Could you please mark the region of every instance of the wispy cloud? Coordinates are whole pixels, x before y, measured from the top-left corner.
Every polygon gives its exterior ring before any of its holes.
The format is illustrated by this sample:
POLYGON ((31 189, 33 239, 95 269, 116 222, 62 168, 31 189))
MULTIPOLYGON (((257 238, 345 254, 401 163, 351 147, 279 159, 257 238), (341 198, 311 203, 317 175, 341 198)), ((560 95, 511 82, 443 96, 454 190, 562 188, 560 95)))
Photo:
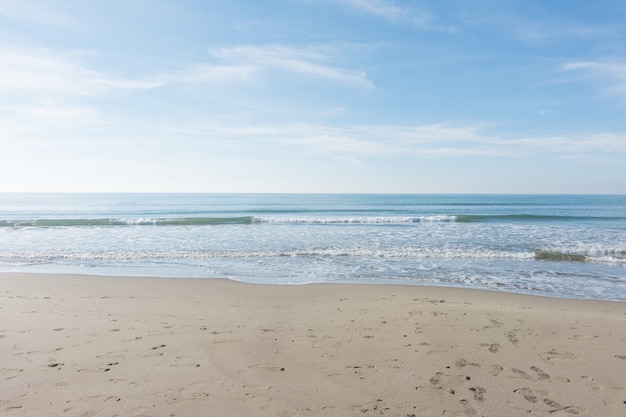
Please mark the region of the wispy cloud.
POLYGON ((218 138, 223 141, 242 141, 248 144, 278 147, 298 148, 304 152, 325 155, 336 160, 358 161, 362 158, 371 158, 404 156, 425 157, 456 157, 469 155, 520 158, 546 154, 551 157, 584 159, 592 154, 603 154, 623 162, 626 157, 626 132, 524 137, 501 136, 488 132, 489 126, 482 124, 460 126, 452 124, 441 123, 420 126, 378 125, 333 126, 308 124, 292 124, 276 126, 233 126, 212 124, 191 130, 177 130, 178 135, 193 134, 209 139, 218 138))
POLYGON ((571 43, 573 39, 580 41, 596 39, 604 39, 608 36, 621 36, 622 27, 618 25, 596 24, 590 19, 567 17, 560 13, 553 13, 552 6, 547 3, 537 2, 515 2, 511 3, 485 2, 468 2, 466 7, 460 6, 459 16, 463 24, 470 27, 481 26, 495 28, 500 32, 518 41, 534 45, 563 42, 571 43))
POLYGON ((70 24, 74 21, 70 16, 66 15, 51 7, 46 2, 27 0, 22 0, 18 1, 3 1, 0 10, 0 16, 10 20, 27 23, 43 24, 48 25, 66 25, 70 24))
MULTIPOLYGON (((85 62, 100 58, 97 53, 81 51, 61 51, 41 48, 9 46, 0 42, 0 142, 12 143, 16 146, 31 149, 33 143, 42 150, 48 143, 73 140, 81 144, 84 138, 111 131, 116 138, 124 134, 123 130, 118 132, 120 123, 126 116, 110 105, 108 99, 117 100, 121 93, 152 90, 169 85, 194 85, 231 82, 247 82, 252 79, 255 69, 250 66, 233 66, 198 64, 167 72, 144 75, 136 78, 115 76, 94 69, 85 62)), ((136 131, 145 130, 140 121, 133 121, 136 131)), ((129 121, 125 119, 123 125, 128 129, 129 121)))
POLYGON ((608 87, 606 87, 606 91, 609 95, 616 96, 626 99, 626 63, 622 62, 608 61, 573 61, 563 65, 562 69, 565 71, 582 71, 589 75, 604 81, 608 82, 608 87))
POLYGON ((47 126, 66 127, 76 128, 78 126, 88 125, 92 126, 102 121, 100 113, 91 107, 86 106, 65 104, 52 102, 41 103, 24 105, 0 106, 0 110, 8 117, 4 120, 12 120, 22 126, 26 127, 33 126, 33 121, 37 121, 39 126, 44 122, 47 126))
POLYGON ((368 14, 391 22, 406 23, 420 27, 424 27, 433 20, 433 15, 429 12, 422 10, 416 11, 406 7, 401 7, 390 1, 386 0, 334 0, 335 2, 365 14, 368 14))
POLYGON ((114 90, 147 90, 175 84, 245 83, 253 81, 257 73, 265 69, 276 69, 372 90, 374 86, 365 72, 346 69, 329 63, 335 51, 330 48, 305 48, 299 49, 278 45, 262 47, 245 46, 221 49, 214 51, 214 59, 232 61, 236 63, 195 63, 178 69, 131 78, 112 76, 101 71, 93 70, 90 65, 84 64, 85 56, 92 58, 98 54, 82 52, 69 52, 30 47, 17 47, 0 44, 0 92, 28 101, 38 100, 61 99, 62 97, 99 96, 114 90))
POLYGON ((22 97, 30 99, 38 99, 65 96, 94 96, 103 94, 111 90, 144 90, 157 88, 170 84, 192 84, 234 82, 246 82, 251 80, 255 70, 254 66, 247 65, 241 66, 198 64, 165 73, 147 74, 137 78, 125 78, 112 76, 100 71, 94 70, 80 60, 88 53, 65 52, 29 47, 20 48, 0 44, 0 92, 11 93, 22 93, 22 97))
POLYGON ((555 154, 574 154, 599 153, 613 154, 626 153, 626 133, 620 132, 611 132, 609 133, 599 133, 579 134, 568 136, 557 136, 531 137, 511 140, 510 143, 520 149, 524 149, 538 153, 547 152, 555 154))
POLYGON ((341 67, 332 63, 334 56, 339 55, 337 51, 330 48, 316 47, 298 48, 282 45, 268 45, 266 46, 242 46, 212 50, 213 55, 219 58, 243 62, 256 68, 277 69, 315 78, 324 79, 345 84, 353 85, 368 89, 375 88, 365 71, 352 70, 341 67))
POLYGON ((200 64, 196 64, 186 69, 169 73, 160 74, 149 78, 159 85, 168 84, 197 84, 223 82, 250 82, 257 70, 254 66, 246 65, 237 66, 200 64))
POLYGON ((30 92, 37 96, 46 96, 50 94, 83 95, 97 95, 109 88, 138 89, 154 88, 159 85, 153 81, 122 79, 110 76, 90 69, 78 61, 77 54, 67 53, 35 48, 19 48, 0 45, 0 91, 18 92, 30 92))
POLYGON ((575 62, 570 62, 563 65, 563 70, 589 70, 601 74, 609 75, 617 78, 626 79, 626 64, 613 62, 591 61, 573 61, 575 62))

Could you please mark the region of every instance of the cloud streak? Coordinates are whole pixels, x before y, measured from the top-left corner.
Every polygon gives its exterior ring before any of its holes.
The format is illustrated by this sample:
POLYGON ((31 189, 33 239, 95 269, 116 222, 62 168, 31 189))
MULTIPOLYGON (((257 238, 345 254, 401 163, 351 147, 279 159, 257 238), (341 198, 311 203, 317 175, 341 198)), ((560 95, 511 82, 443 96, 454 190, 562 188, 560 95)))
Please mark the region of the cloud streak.
POLYGON ((265 46, 242 46, 212 50, 213 55, 219 58, 241 62, 259 69, 269 69, 286 71, 314 78, 323 79, 343 84, 356 86, 367 89, 373 89, 374 85, 368 77, 367 72, 347 69, 327 63, 333 60, 331 56, 339 53, 331 48, 312 47, 298 48, 282 45, 267 45, 265 46))
POLYGON ((152 81, 115 78, 93 70, 82 64, 75 58, 81 54, 62 53, 44 49, 7 47, 0 45, 0 91, 30 93, 30 98, 54 95, 83 96, 98 95, 111 88, 124 89, 148 89, 157 87, 160 83, 152 81))
POLYGON ((336 2, 359 12, 370 15, 395 23, 407 23, 419 27, 425 27, 434 19, 431 13, 424 11, 417 13, 408 8, 398 6, 394 3, 384 0, 333 0, 336 2))
POLYGON ((523 158, 544 155, 554 157, 575 157, 583 159, 590 154, 601 154, 626 163, 626 132, 580 134, 565 136, 507 137, 486 133, 488 126, 480 124, 462 126, 441 123, 418 126, 384 125, 361 125, 338 127, 307 124, 292 124, 276 126, 239 126, 213 125, 203 126, 193 130, 177 130, 181 134, 204 137, 208 140, 218 138, 225 143, 240 141, 249 145, 296 148, 306 153, 313 153, 339 159, 356 161, 360 158, 382 158, 402 156, 423 157, 448 157, 477 156, 523 158))
POLYGON ((4 17, 13 21, 40 24, 56 26, 63 26, 73 24, 73 19, 66 15, 52 8, 48 5, 40 1, 36 2, 29 0, 21 0, 19 1, 5 1, 0 8, 0 16, 4 17))
POLYGON ((328 64, 332 49, 317 48, 305 48, 299 49, 278 45, 261 47, 245 46, 218 49, 213 52, 214 57, 224 61, 234 61, 238 63, 197 63, 177 70, 152 74, 147 74, 137 78, 114 77, 92 69, 78 58, 86 55, 86 52, 62 52, 46 49, 25 47, 21 48, 0 44, 0 92, 17 95, 30 100, 37 100, 75 96, 99 96, 113 90, 149 90, 171 85, 177 85, 223 83, 244 83, 253 82, 260 71, 269 70, 277 70, 289 72, 316 79, 354 86, 368 90, 373 89, 374 85, 364 71, 351 70, 328 64))
POLYGON ((562 69, 565 71, 571 71, 584 72, 597 79, 607 82, 609 85, 605 91, 610 95, 620 97, 626 101, 626 64, 622 62, 606 61, 573 61, 563 65, 562 69))
POLYGON ((193 84, 216 83, 239 83, 252 81, 258 69, 250 65, 242 65, 238 66, 232 65, 219 65, 197 64, 185 69, 169 73, 165 73, 155 76, 149 78, 158 86, 170 84, 193 84))

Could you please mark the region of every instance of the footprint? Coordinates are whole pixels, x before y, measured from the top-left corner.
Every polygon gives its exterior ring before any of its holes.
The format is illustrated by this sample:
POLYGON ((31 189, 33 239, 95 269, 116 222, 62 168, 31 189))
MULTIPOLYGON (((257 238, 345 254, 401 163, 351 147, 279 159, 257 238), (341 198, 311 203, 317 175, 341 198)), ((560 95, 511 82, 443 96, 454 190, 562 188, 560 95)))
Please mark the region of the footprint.
POLYGON ((437 386, 441 385, 441 376, 443 376, 443 373, 441 372, 437 372, 434 376, 430 378, 430 383, 433 385, 437 386))
POLYGON ((201 366, 200 364, 196 363, 184 363, 180 364, 174 364, 170 365, 170 367, 177 368, 184 367, 197 368, 201 366))
POLYGON ((535 366, 531 366, 530 369, 537 373, 538 376, 540 380, 546 380, 550 379, 550 375, 546 373, 537 367, 535 366))
POLYGON ((537 403, 538 401, 537 397, 534 395, 533 391, 528 388, 524 387, 524 388, 514 390, 514 393, 521 393, 527 401, 534 403, 537 403))
POLYGON ((460 401, 459 399, 459 404, 463 407, 465 414, 469 416, 477 416, 477 412, 476 411, 471 405, 468 400, 462 399, 460 401))
POLYGON ((531 377, 524 371, 516 368, 512 368, 511 371, 517 374, 525 379, 531 379, 531 377))
POLYGON ((599 384, 596 383, 592 377, 586 376, 582 376, 581 378, 585 384, 586 385, 593 390, 598 390, 601 388, 599 384))
POLYGON ((500 349, 500 345, 498 343, 494 343, 490 345, 489 346, 489 351, 492 353, 497 353, 499 350, 500 349))
POLYGON ((492 319, 490 320, 493 326, 494 327, 498 328, 503 326, 505 324, 495 319, 492 319))
POLYGON ((553 349, 547 352, 548 357, 547 358, 548 361, 555 360, 561 360, 565 361, 570 360, 577 360, 579 359, 576 355, 571 352, 563 352, 553 349))
POLYGON ((576 415, 580 415, 582 411, 583 410, 579 407, 573 406, 569 406, 560 410, 556 410, 552 412, 557 412, 562 411, 566 412, 570 414, 576 415))
POLYGON ((480 402, 484 401, 484 395, 486 392, 485 388, 478 386, 476 387, 470 387, 469 390, 473 392, 475 400, 480 402))
POLYGON ((562 408, 562 405, 557 402, 546 398, 545 400, 544 398, 544 403, 545 403, 550 406, 554 408, 562 408))
POLYGON ((506 333, 506 336, 510 343, 511 343, 514 345, 518 345, 519 341, 515 332, 511 331, 511 332, 506 333))
MULTIPOLYGON (((249 368, 247 369, 257 369, 265 371, 276 372, 284 372, 286 368, 282 367, 272 366, 266 365, 268 366, 260 365, 251 365, 247 367, 249 368)), ((200 367, 200 365, 198 364, 190 364, 196 367, 200 367)))
POLYGON ((101 368, 94 369, 82 368, 75 371, 78 373, 83 372, 92 373, 109 372, 111 369, 108 367, 99 367, 101 368))
POLYGON ((381 408, 381 404, 379 404, 383 401, 379 399, 375 401, 375 402, 367 404, 361 405, 357 405, 351 406, 351 409, 355 412, 359 412, 362 414, 366 414, 370 412, 371 411, 375 412, 376 411, 382 412, 381 408))
POLYGON ((9 412, 21 409, 22 408, 24 407, 20 405, 18 406, 10 406, 6 408, 6 411, 9 412))
POLYGON ((18 377, 20 373, 24 371, 23 369, 15 368, 3 368, 1 369, 0 370, 0 377, 7 380, 9 379, 13 379, 18 377))
POLYGON ((504 368, 501 366, 496 364, 492 366, 491 373, 492 376, 497 376, 502 372, 504 368))
POLYGON ((459 358, 456 362, 455 364, 458 369, 462 368, 466 366, 468 366, 481 367, 482 365, 478 363, 473 362, 469 362, 465 359, 463 358, 459 358))
POLYGON ((211 395, 207 392, 195 392, 191 394, 191 399, 195 400, 199 400, 208 398, 211 395))
POLYGON ((564 412, 575 415, 579 415, 582 411, 583 410, 579 407, 573 406, 569 406, 563 407, 562 405, 555 401, 548 399, 544 399, 544 402, 550 406, 557 409, 551 410, 550 413, 564 412))

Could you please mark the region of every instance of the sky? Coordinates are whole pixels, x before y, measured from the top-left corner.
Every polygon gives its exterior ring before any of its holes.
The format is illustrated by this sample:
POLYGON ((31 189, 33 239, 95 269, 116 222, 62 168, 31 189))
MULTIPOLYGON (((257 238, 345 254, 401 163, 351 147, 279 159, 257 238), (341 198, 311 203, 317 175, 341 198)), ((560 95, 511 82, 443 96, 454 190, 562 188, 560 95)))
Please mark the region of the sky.
POLYGON ((426 193, 626 193, 626 3, 622 0, 181 0, 0 0, 0 192, 426 193))

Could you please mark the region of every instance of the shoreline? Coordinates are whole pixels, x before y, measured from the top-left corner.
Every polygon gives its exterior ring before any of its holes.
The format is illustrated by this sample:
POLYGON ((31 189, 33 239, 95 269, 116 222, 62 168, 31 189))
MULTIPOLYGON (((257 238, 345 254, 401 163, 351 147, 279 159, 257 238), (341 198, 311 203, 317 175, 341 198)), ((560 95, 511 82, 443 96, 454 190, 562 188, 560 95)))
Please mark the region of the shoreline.
POLYGON ((91 416, 185 416, 189 415, 260 416, 524 416, 529 414, 543 416, 616 416, 626 413, 626 302, 566 299, 475 289, 402 285, 329 283, 298 285, 254 284, 219 279, 126 277, 85 275, 1 273, 0 278, 0 344, 3 352, 0 369, 0 414, 91 416))
POLYGON ((425 288, 475 291, 488 293, 505 294, 516 296, 535 297, 553 300, 561 300, 593 302, 626 303, 626 299, 590 298, 581 298, 525 292, 519 292, 497 288, 473 287, 458 285, 413 283, 404 281, 376 282, 378 281, 366 282, 334 281, 330 282, 319 281, 303 282, 260 282, 237 280, 239 279, 200 276, 168 275, 152 275, 108 274, 104 273, 62 272, 47 271, 43 272, 14 272, 0 271, 0 277, 5 276, 17 275, 21 276, 78 277, 105 279, 124 279, 190 281, 224 281, 256 286, 284 286, 288 287, 311 286, 373 286, 411 287, 425 288))

